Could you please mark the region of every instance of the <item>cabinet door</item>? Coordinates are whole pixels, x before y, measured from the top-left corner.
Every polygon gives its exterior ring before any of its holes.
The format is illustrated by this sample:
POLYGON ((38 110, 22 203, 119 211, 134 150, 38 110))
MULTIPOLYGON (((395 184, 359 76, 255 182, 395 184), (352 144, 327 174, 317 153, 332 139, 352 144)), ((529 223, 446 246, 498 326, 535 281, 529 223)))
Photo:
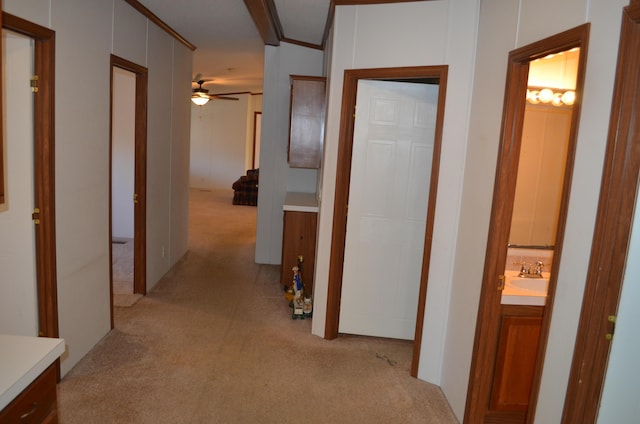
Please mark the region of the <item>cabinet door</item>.
POLYGON ((490 407, 491 411, 515 411, 526 413, 535 369, 542 319, 541 315, 542 307, 536 307, 516 306, 508 309, 505 304, 502 317, 498 349, 496 360, 490 407))
POLYGON ((319 168, 321 159, 324 133, 325 111, 325 77, 316 77, 291 76, 291 100, 289 146, 288 158, 290 167, 299 168, 319 168))
POLYGON ((313 212, 307 212, 285 211, 284 216, 284 226, 281 268, 281 281, 285 287, 290 287, 292 282, 293 274, 291 269, 298 264, 298 257, 302 255, 303 259, 301 269, 301 276, 304 286, 305 295, 310 296, 313 292, 313 284, 317 218, 317 213, 313 212))

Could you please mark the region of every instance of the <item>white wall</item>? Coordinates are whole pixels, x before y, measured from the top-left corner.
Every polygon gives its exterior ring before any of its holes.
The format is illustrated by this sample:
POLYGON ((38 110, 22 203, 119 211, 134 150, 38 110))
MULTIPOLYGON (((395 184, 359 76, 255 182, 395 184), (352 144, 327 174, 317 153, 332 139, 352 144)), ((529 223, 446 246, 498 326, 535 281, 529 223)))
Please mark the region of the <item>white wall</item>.
POLYGON ((568 216, 550 334, 546 354, 536 420, 541 423, 560 422, 572 356, 589 258, 608 125, 622 6, 627 2, 620 0, 573 0, 559 3, 554 0, 483 0, 481 6, 476 67, 462 202, 448 316, 447 336, 442 365, 441 387, 459 419, 464 411, 487 238, 500 127, 508 51, 587 22, 592 22, 582 110, 568 216))
POLYGON ((252 109, 254 105, 250 94, 245 94, 233 95, 239 101, 213 100, 203 106, 191 105, 191 159, 190 186, 195 188, 231 190, 232 183, 245 174, 247 157, 250 157, 252 151, 247 148, 249 114, 253 118, 252 109))
POLYGON ((185 85, 184 81, 192 79, 192 51, 182 44, 173 41, 173 71, 172 78, 169 82, 172 89, 171 116, 170 161, 169 167, 171 175, 170 186, 170 195, 171 199, 170 210, 169 241, 170 239, 169 256, 170 265, 175 264, 188 250, 189 196, 189 172, 191 103, 190 99, 191 93, 191 83, 185 85))
POLYGON ((134 73, 116 67, 113 71, 113 76, 112 141, 111 149, 112 165, 112 234, 114 238, 134 238, 134 212, 133 207, 135 155, 135 88, 136 78, 134 73))
POLYGON ((637 258, 633 260, 627 260, 615 330, 601 402, 597 423, 605 424, 617 422, 624 423, 640 422, 640 367, 636 364, 640 354, 640 340, 637 336, 637 326, 640 321, 640 310, 637 306, 637 301, 640 297, 640 263, 637 259, 640 255, 640 197, 636 197, 635 213, 628 254, 628 258, 637 258))
POLYGON ((336 8, 330 59, 331 66, 322 186, 322 200, 320 208, 315 285, 314 319, 312 325, 313 334, 324 335, 335 182, 344 69, 429 65, 449 65, 439 181, 427 303, 419 377, 439 384, 447 309, 449 301, 449 286, 461 189, 472 78, 477 14, 477 4, 469 8, 469 2, 453 0, 362 6, 340 6, 336 8))
POLYGON ((286 191, 292 191, 312 193, 316 191, 318 171, 313 169, 296 169, 288 167, 287 159, 290 94, 290 75, 323 76, 323 51, 299 46, 283 42, 280 46, 265 46, 264 84, 260 166, 260 180, 259 189, 256 246, 256 263, 279 264, 281 260, 283 221, 282 208, 286 191))
POLYGON ((34 57, 34 46, 32 40, 25 36, 2 29, 4 65, 2 70, 3 97, 15 99, 8 109, 5 101, 2 108, 3 132, 2 136, 5 185, 5 201, 0 207, 0 297, 12 301, 0 303, 0 334, 10 334, 32 336, 38 335, 37 294, 35 264, 36 259, 35 242, 35 227, 31 218, 34 206, 34 159, 33 96, 28 88, 30 78, 33 73, 34 57))
POLYGON ((56 135, 56 215, 58 299, 60 336, 66 340, 67 350, 62 359, 63 375, 110 330, 109 307, 109 131, 110 53, 115 54, 149 68, 148 149, 148 238, 147 242, 148 287, 152 286, 186 251, 188 158, 189 118, 189 100, 191 73, 191 51, 168 36, 122 0, 102 1, 84 1, 70 0, 43 1, 3 0, 3 10, 56 31, 56 135), (160 242, 172 246, 162 259, 160 242))

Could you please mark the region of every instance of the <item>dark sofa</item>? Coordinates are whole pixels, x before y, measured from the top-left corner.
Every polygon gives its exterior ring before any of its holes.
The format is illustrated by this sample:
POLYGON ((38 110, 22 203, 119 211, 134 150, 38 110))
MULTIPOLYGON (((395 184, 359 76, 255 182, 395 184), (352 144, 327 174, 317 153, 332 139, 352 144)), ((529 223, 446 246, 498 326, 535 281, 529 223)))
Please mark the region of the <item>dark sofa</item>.
POLYGON ((234 195, 232 203, 235 205, 244 205, 257 206, 258 191, 259 169, 254 169, 250 170, 247 170, 246 175, 242 176, 231 185, 234 191, 234 195))

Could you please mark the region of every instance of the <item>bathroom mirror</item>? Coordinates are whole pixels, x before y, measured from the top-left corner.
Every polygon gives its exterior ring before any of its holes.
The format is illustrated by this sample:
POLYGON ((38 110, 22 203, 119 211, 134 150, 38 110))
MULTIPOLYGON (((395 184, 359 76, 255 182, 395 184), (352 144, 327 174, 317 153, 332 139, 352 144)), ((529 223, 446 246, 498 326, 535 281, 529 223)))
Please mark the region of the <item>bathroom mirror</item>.
POLYGON ((509 246, 518 247, 553 249, 558 222, 574 101, 579 52, 577 48, 532 61, 529 70, 527 97, 523 125, 522 139, 517 176, 515 197, 509 239, 509 246))

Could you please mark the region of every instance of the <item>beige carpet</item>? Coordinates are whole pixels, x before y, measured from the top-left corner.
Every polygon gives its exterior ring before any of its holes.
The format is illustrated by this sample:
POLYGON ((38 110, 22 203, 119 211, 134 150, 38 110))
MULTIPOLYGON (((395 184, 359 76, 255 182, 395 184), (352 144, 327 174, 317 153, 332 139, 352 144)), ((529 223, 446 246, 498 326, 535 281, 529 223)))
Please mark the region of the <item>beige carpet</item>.
POLYGON ((58 385, 61 423, 422 423, 457 423, 439 388, 409 376, 412 343, 344 335, 331 342, 310 334, 311 320, 293 320, 278 280, 279 266, 254 264, 256 207, 231 205, 232 191, 211 192, 191 191, 189 252, 157 285, 150 293, 130 308, 115 308, 115 327, 58 385))

